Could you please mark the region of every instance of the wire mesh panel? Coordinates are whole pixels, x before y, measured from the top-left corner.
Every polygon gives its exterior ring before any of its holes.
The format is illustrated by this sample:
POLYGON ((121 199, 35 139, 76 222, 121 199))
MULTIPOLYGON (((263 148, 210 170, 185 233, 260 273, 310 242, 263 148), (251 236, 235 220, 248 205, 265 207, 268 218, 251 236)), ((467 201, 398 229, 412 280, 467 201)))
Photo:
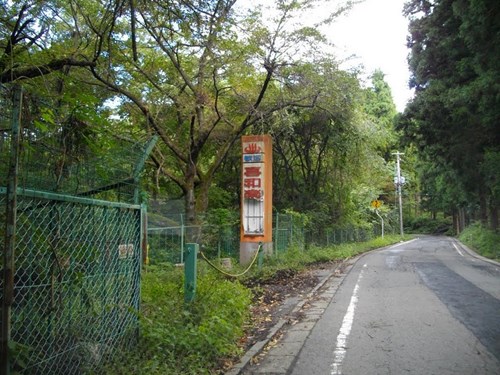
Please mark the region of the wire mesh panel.
POLYGON ((274 247, 277 254, 286 251, 290 246, 295 246, 303 251, 305 243, 304 230, 304 225, 301 219, 289 214, 281 214, 277 213, 275 217, 274 224, 273 237, 274 247))
POLYGON ((231 257, 236 257, 239 253, 239 239, 240 229, 239 225, 230 224, 224 225, 187 226, 182 224, 178 226, 152 228, 148 228, 149 260, 151 264, 158 264, 163 262, 174 263, 183 263, 184 261, 182 250, 186 242, 194 241, 200 244, 203 252, 210 258, 231 257))
MULTIPOLYGON (((141 235, 141 206, 106 202, 35 192, 24 191, 18 195, 14 289, 14 303, 12 307, 11 340, 13 351, 12 366, 15 371, 26 374, 78 374, 91 372, 108 362, 120 348, 135 344, 138 332, 138 316, 140 289, 141 235)), ((0 205, 4 203, 5 190, 0 190, 0 205)))
POLYGON ((183 256, 182 251, 184 243, 184 238, 185 234, 184 230, 184 226, 180 226, 159 228, 148 228, 149 261, 153 264, 158 264, 163 262, 176 263, 183 263, 183 256))

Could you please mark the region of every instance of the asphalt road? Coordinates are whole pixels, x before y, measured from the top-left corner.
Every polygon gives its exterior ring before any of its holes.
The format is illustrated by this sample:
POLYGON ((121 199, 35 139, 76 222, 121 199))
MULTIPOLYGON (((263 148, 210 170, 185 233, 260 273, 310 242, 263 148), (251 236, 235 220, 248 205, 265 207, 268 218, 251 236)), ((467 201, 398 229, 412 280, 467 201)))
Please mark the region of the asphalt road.
POLYGON ((444 375, 449 374, 500 374, 500 267, 471 256, 452 239, 447 237, 425 237, 371 253, 360 258, 354 265, 325 307, 324 311, 304 340, 287 373, 295 375, 326 375, 343 374, 347 375, 406 374, 444 375))

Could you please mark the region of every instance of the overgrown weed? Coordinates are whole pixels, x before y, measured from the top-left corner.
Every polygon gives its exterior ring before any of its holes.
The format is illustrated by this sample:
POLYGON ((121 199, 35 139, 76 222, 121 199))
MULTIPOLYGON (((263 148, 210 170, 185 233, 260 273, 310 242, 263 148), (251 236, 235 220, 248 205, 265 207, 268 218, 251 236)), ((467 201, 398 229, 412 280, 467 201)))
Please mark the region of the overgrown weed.
POLYGON ((468 227, 460 234, 459 239, 461 241, 469 247, 485 257, 499 261, 500 261, 500 233, 486 228, 477 221, 468 227))

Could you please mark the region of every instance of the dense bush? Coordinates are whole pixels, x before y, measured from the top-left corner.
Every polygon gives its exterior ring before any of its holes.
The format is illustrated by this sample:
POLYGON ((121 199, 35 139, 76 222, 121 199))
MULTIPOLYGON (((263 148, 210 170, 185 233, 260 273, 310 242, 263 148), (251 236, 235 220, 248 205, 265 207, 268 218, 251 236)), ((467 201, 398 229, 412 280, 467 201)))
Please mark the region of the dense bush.
POLYGON ((187 306, 184 302, 183 285, 183 271, 166 264, 148 267, 143 274, 142 305, 140 317, 141 331, 139 347, 130 353, 126 353, 109 369, 108 374, 209 374, 213 372, 219 360, 238 353, 237 341, 243 334, 243 328, 246 320, 251 299, 251 292, 241 284, 223 279, 211 271, 202 269, 198 276, 196 301, 187 306))
POLYGON ((492 259, 500 260, 500 250, 499 246, 500 242, 500 233, 485 228, 479 223, 474 223, 468 227, 460 234, 459 238, 462 242, 482 255, 492 259))

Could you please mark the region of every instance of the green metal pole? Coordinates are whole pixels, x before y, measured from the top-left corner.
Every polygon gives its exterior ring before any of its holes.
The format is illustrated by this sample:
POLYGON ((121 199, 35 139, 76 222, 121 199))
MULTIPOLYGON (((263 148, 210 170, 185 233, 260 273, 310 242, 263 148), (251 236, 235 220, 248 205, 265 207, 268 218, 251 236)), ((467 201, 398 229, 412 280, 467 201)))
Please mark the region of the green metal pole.
POLYGON ((10 369, 9 344, 11 336, 11 313, 14 291, 15 255, 15 246, 16 224, 18 169, 18 162, 19 158, 22 97, 22 90, 19 86, 15 88, 13 104, 12 125, 12 138, 8 177, 5 229, 3 267, 3 292, 2 313, 1 364, 0 372, 4 375, 10 375, 10 369))
POLYGON ((279 251, 278 247, 279 237, 279 213, 276 213, 276 217, 275 232, 275 251, 277 257, 278 255, 278 251, 279 251))
POLYGON ((199 245, 195 243, 187 243, 185 249, 185 272, 184 291, 184 295, 185 303, 190 303, 194 301, 196 292, 196 285, 197 263, 197 254, 199 249, 199 245))
POLYGON ((185 261, 184 252, 185 246, 184 242, 185 236, 185 227, 183 221, 181 224, 181 244, 180 250, 181 248, 180 255, 180 262, 182 265, 185 261))

